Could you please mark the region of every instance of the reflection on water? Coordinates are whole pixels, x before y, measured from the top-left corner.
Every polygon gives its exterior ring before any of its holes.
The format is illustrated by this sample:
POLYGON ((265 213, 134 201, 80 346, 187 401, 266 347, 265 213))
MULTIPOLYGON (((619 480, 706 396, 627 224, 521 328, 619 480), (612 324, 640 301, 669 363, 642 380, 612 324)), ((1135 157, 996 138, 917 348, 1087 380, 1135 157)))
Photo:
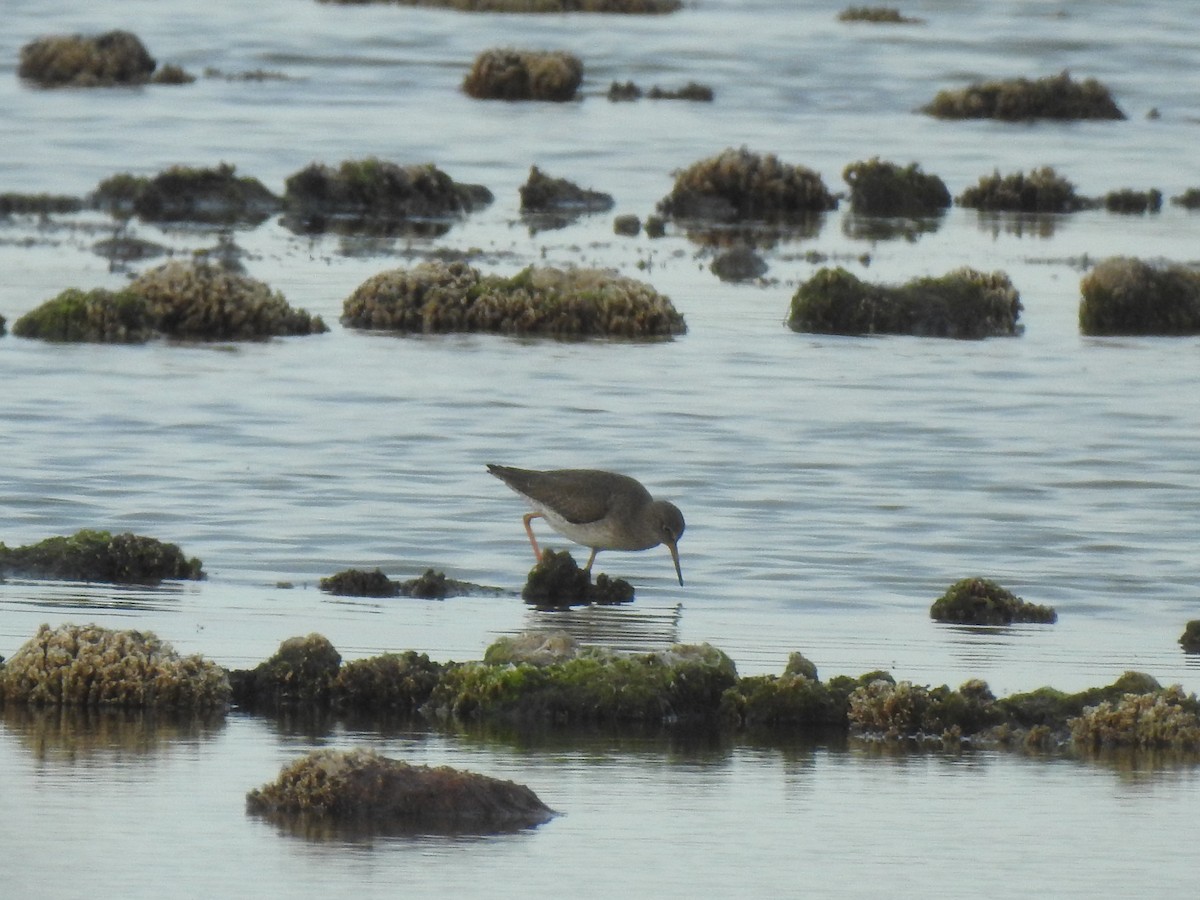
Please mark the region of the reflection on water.
POLYGON ((9 703, 0 708, 0 720, 7 732, 17 735, 19 745, 34 758, 42 762, 73 764, 82 762, 108 764, 123 758, 151 755, 172 750, 175 746, 208 740, 220 734, 226 720, 222 713, 178 713, 119 708, 39 707, 9 703))

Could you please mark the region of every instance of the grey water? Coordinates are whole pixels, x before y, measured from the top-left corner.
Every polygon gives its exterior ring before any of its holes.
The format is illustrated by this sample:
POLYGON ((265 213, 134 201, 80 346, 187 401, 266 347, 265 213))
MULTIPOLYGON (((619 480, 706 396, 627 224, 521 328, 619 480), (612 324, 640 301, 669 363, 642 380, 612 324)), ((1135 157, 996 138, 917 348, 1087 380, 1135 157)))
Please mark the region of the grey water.
MULTIPOLYGON (((762 249, 770 268, 762 284, 722 284, 709 269, 714 249, 674 229, 661 239, 615 237, 607 214, 533 234, 519 216, 517 191, 532 166, 615 196, 617 213, 650 214, 679 169, 732 145, 814 168, 837 191, 844 165, 874 156, 922 165, 958 193, 984 175, 1052 164, 1088 196, 1127 186, 1172 195, 1199 184, 1200 103, 1192 77, 1200 40, 1169 3, 915 2, 901 8, 925 24, 881 27, 837 22, 840 4, 710 0, 663 17, 485 15, 387 5, 339 6, 296 0, 240 5, 5 0, 0 38, 0 191, 85 194, 109 174, 229 163, 275 190, 306 164, 369 157, 435 164, 459 181, 487 184, 498 199, 438 237, 295 236, 274 220, 232 232, 249 272, 332 325, 330 334, 247 345, 58 346, 0 338, 0 540, 14 546, 88 527, 155 535, 204 560, 207 581, 151 589, 9 579, 0 585, 0 655, 9 656, 43 623, 84 622, 152 630, 181 650, 241 668, 261 661, 290 635, 322 632, 347 659, 412 648, 441 660, 478 658, 495 637, 531 628, 566 628, 585 641, 642 650, 705 640, 727 651, 743 674, 778 672, 797 649, 829 676, 881 669, 924 685, 985 678, 995 692, 1098 686, 1133 668, 1197 691, 1200 665, 1175 643, 1187 620, 1198 617, 1200 342, 1193 338, 1088 339, 1078 332, 1079 279, 1092 261, 1116 254, 1195 263, 1200 217, 1173 206, 1135 218, 1094 211, 1032 221, 953 208, 932 230, 890 240, 861 238, 848 212, 829 213, 815 234, 762 249), (667 293, 687 319, 688 334, 666 343, 567 343, 488 336, 401 337, 355 333, 336 324, 343 300, 365 277, 445 249, 473 252, 473 265, 507 274, 530 264, 609 266, 667 293), (532 562, 517 499, 484 470, 488 461, 535 467, 596 466, 629 472, 685 511, 681 589, 665 550, 599 556, 598 568, 636 584, 632 606, 554 614, 529 610, 516 595, 532 562), (1008 272, 1024 303, 1022 336, 979 342, 797 335, 783 325, 792 292, 824 263, 885 283, 968 266, 1008 272), (1065 70, 1105 82, 1130 118, 1122 123, 939 122, 915 112, 940 89, 984 78, 1050 75, 1065 70), (202 76, 190 87, 42 91, 16 79, 19 47, 40 35, 114 29, 134 30, 157 58, 202 76), (566 105, 474 102, 458 89, 474 55, 495 46, 571 50, 585 61, 583 98, 566 105), (974 630, 933 624, 927 607, 953 580, 980 574, 1060 613, 1057 625, 974 630), (514 594, 432 601, 333 598, 316 581, 347 567, 378 568, 399 579, 433 568, 514 594), (612 80, 713 86, 713 104, 606 100, 612 80), (259 69, 284 77, 228 78, 259 69)), ((212 724, 103 717, 80 723, 8 712, 0 722, 0 881, 11 896, 255 896, 613 894, 782 896, 1077 895, 1186 890, 1200 786, 1194 767, 1089 764, 990 753, 893 755, 820 743, 699 745, 667 738, 509 741, 419 728, 295 728, 238 714, 212 724), (244 796, 308 748, 364 745, 413 762, 454 765, 526 783, 563 816, 532 832, 476 839, 302 840, 244 815, 244 796)), ((116 287, 131 276, 91 249, 116 228, 105 216, 0 219, 0 312, 10 322, 66 287, 116 287)), ((182 254, 218 243, 214 230, 131 223, 129 232, 182 254)))

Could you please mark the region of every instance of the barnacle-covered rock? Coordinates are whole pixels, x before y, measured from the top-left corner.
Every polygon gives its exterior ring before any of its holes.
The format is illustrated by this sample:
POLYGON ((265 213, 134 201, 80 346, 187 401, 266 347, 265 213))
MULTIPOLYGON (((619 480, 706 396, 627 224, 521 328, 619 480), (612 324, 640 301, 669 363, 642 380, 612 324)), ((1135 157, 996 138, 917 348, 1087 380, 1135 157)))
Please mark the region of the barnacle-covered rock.
POLYGON ((225 670, 197 655, 181 657, 172 647, 149 632, 107 629, 96 625, 79 626, 67 624, 52 628, 45 624, 0 669, 0 694, 7 703, 26 703, 38 705, 103 705, 150 708, 199 709, 224 709, 230 697, 230 685, 225 670))
POLYGON ((1012 336, 1021 332, 1018 322, 1021 306, 1018 292, 1003 272, 984 273, 968 268, 958 269, 943 276, 918 278, 897 287, 863 282, 844 268, 822 268, 796 290, 791 302, 788 324, 794 331, 837 334, 899 334, 964 339, 980 339, 991 336, 1012 336))
POLYGON ((1200 705, 1195 694, 1185 694, 1179 684, 1152 692, 1127 694, 1118 699, 1104 701, 1095 706, 1085 708, 1079 716, 1070 721, 1071 735, 1076 746, 1083 749, 1122 747, 1200 751, 1200 705))
POLYGON ((41 37, 21 47, 18 75, 44 87, 96 87, 145 84, 153 81, 167 83, 183 83, 191 78, 180 79, 182 71, 174 67, 163 76, 155 77, 156 62, 137 36, 127 31, 116 30, 98 35, 58 35, 41 37))
POLYGON ((985 682, 977 680, 968 681, 955 691, 943 686, 931 689, 905 681, 895 683, 889 680, 879 679, 856 688, 848 697, 848 721, 852 732, 883 737, 888 739, 957 736, 974 734, 1001 721, 1002 717, 995 705, 995 699, 985 682))
POLYGON ((511 277, 485 276, 463 261, 428 260, 413 268, 389 270, 370 277, 344 301, 342 322, 349 327, 415 332, 485 332, 522 335, 537 334, 569 338, 600 336, 615 337, 665 337, 686 332, 684 320, 668 299, 644 283, 603 270, 530 267, 511 277))
POLYGON ((1050 167, 1033 169, 1028 175, 1019 171, 1002 177, 998 171, 989 176, 981 176, 977 185, 965 189, 955 200, 960 206, 982 210, 1047 213, 1064 213, 1073 212, 1093 206, 1092 201, 1078 195, 1073 184, 1050 167))
POLYGON ((455 182, 450 176, 432 164, 402 165, 372 157, 344 161, 336 168, 314 163, 288 177, 285 182, 285 203, 289 218, 300 222, 306 230, 320 230, 328 219, 359 223, 398 222, 408 220, 440 220, 456 218, 491 203, 494 197, 486 187, 455 182))
POLYGON ((1153 265, 1137 258, 1113 257, 1102 261, 1081 279, 1080 288, 1082 296, 1079 312, 1080 330, 1087 335, 1187 335, 1200 333, 1200 272, 1183 265, 1153 265))
POLYGON ((1120 120, 1127 118, 1114 101, 1108 88, 1092 78, 1076 83, 1066 71, 1058 75, 1032 80, 1024 78, 977 83, 961 90, 942 90, 922 111, 940 118, 963 119, 990 118, 1012 121, 1043 119, 1065 120, 1100 119, 1120 120))
POLYGON ((13 330, 16 336, 56 342, 143 343, 155 335, 145 299, 129 289, 117 291, 98 289, 87 291, 69 288, 25 314, 14 323, 13 330))
POLYGON ((273 336, 318 334, 329 330, 321 318, 291 307, 280 292, 271 290, 265 283, 206 262, 187 262, 175 260, 144 273, 130 284, 129 290, 143 297, 156 329, 171 338, 189 340, 256 340, 273 336))
POLYGON ((178 545, 128 533, 114 535, 107 531, 82 530, 71 536, 49 538, 35 544, 10 549, 0 542, 0 576, 6 573, 27 577, 83 581, 143 584, 156 584, 163 580, 195 580, 204 578, 200 559, 186 558, 178 545))
POLYGON ((973 577, 953 583, 942 596, 935 600, 930 610, 931 617, 937 621, 976 625, 1008 625, 1015 622, 1054 623, 1058 617, 1053 608, 1027 602, 990 579, 973 577))
POLYGON ((555 815, 527 786, 446 767, 430 768, 388 758, 368 749, 340 750, 326 749, 314 751, 283 768, 277 780, 247 793, 247 810, 282 824, 292 824, 306 834, 319 824, 353 827, 356 831, 388 833, 459 832, 488 833, 534 827, 555 815))
POLYGON ((774 154, 760 155, 743 147, 739 150, 727 149, 718 155, 698 162, 676 174, 672 192, 658 203, 658 210, 669 218, 729 224, 747 222, 787 224, 807 221, 815 214, 837 208, 837 199, 827 189, 818 173, 806 168, 782 162, 774 154))
POLYGON ((875 157, 870 160, 852 163, 843 170, 843 178, 850 187, 850 207, 852 212, 865 215, 890 216, 923 216, 936 215, 951 205, 952 198, 944 182, 937 176, 922 172, 920 166, 914 162, 903 168, 875 157))
POLYGON ((477 99, 514 101, 525 100, 564 102, 574 99, 583 78, 584 69, 582 61, 572 54, 560 51, 531 51, 511 49, 492 49, 479 53, 463 83, 463 89, 468 95, 477 99))
POLYGON ((644 654, 623 654, 602 650, 585 650, 564 661, 538 665, 527 662, 502 665, 468 663, 447 669, 424 711, 440 717, 510 721, 543 721, 560 723, 633 722, 652 724, 713 721, 723 692, 737 682, 736 667, 726 654, 706 644, 698 645, 676 645, 666 651, 644 654))
POLYGON ((93 204, 116 215, 136 215, 145 220, 154 222, 185 221, 210 223, 261 222, 281 207, 281 201, 256 178, 236 175, 235 166, 222 164, 215 168, 171 167, 150 178, 119 174, 102 181, 94 191, 91 199, 93 204))

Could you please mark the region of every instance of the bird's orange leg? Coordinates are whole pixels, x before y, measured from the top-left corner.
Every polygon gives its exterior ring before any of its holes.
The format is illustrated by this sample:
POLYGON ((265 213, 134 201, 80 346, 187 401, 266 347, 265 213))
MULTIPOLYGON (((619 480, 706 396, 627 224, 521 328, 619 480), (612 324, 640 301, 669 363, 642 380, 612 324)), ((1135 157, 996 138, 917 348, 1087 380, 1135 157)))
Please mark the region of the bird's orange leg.
POLYGON ((542 514, 538 512, 527 513, 523 518, 524 525, 535 555, 536 561, 541 562, 542 554, 531 527, 531 520, 535 518, 542 517, 542 514))
POLYGON ((583 570, 584 571, 590 573, 594 561, 598 552, 598 548, 592 547, 589 558, 583 570))

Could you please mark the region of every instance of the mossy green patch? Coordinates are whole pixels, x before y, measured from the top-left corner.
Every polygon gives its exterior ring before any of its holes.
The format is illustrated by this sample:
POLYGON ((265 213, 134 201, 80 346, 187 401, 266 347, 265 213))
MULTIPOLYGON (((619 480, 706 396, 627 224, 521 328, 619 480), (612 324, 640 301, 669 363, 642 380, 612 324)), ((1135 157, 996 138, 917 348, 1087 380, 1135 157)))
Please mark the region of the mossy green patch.
POLYGON ((95 530, 82 530, 71 536, 52 537, 35 544, 12 548, 0 544, 0 572, 29 577, 68 580, 142 584, 155 584, 163 580, 193 580, 205 578, 200 559, 186 558, 178 545, 128 533, 114 535, 107 531, 95 530))
POLYGON ((144 343, 155 334, 146 302, 140 295, 127 289, 116 292, 98 288, 87 292, 71 287, 25 314, 14 323, 13 330, 16 336, 55 342, 144 343))
POLYGON ((931 606, 930 615, 935 621, 977 625, 1008 625, 1015 622, 1054 623, 1057 619, 1056 611, 1049 607, 1029 603, 988 578, 972 577, 959 580, 950 586, 931 606))
POLYGON ((1188 335, 1200 333, 1200 271, 1179 264, 1155 265, 1134 258, 1116 257, 1103 260, 1082 278, 1080 285, 1082 298, 1079 310, 1080 330, 1087 335, 1188 335))

